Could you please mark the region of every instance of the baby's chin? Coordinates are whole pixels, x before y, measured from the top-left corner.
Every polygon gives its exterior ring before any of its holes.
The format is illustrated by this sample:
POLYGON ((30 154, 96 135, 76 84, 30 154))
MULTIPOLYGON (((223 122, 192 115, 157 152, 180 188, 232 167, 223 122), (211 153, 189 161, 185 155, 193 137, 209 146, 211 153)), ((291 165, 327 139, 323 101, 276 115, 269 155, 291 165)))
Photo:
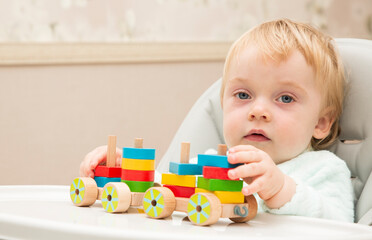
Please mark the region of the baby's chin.
POLYGON ((276 159, 274 158, 273 160, 276 165, 289 161, 291 159, 285 158, 287 159, 276 159))

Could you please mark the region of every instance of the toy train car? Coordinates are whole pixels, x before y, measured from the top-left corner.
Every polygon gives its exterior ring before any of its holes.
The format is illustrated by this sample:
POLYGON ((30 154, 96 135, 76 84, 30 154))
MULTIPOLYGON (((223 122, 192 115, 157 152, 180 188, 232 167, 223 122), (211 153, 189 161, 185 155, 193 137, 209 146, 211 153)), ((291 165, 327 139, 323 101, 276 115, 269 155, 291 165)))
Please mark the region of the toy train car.
MULTIPOLYGON (((196 225, 211 225, 218 221, 220 217, 229 219, 235 222, 245 222, 255 217, 257 213, 257 202, 254 196, 244 196, 241 192, 242 180, 230 180, 227 176, 227 170, 236 166, 228 164, 226 156, 220 155, 198 155, 198 164, 189 164, 189 143, 182 143, 181 150, 181 163, 170 162, 170 173, 162 175, 162 185, 153 187, 154 183, 153 175, 148 171, 154 171, 154 167, 150 167, 142 161, 155 159, 154 149, 142 149, 139 143, 136 148, 123 148, 122 174, 120 178, 116 177, 115 182, 109 182, 113 179, 87 178, 76 178, 70 186, 70 197, 75 206, 91 206, 97 199, 101 201, 103 208, 108 212, 126 212, 130 206, 142 207, 147 216, 155 219, 168 217, 175 211, 185 212, 192 223, 196 225), (140 171, 135 174, 139 179, 133 179, 133 174, 125 174, 129 171, 140 171), (136 163, 127 163, 128 160, 137 159, 136 163), (145 181, 132 181, 134 180, 147 180, 145 181)), ((227 151, 223 145, 219 150, 220 154, 227 151)), ((107 167, 106 171, 108 176, 111 167, 107 167)), ((112 151, 116 147, 108 146, 112 151)))
POLYGON ((145 191, 154 185, 155 153, 155 149, 147 149, 143 148, 143 139, 135 139, 135 148, 123 148, 123 155, 121 167, 115 167, 116 153, 116 136, 109 136, 106 166, 96 166, 94 179, 82 177, 74 179, 70 189, 70 196, 73 203, 77 206, 90 206, 97 200, 101 200, 103 208, 108 212, 125 212, 131 206, 142 206, 142 202, 145 191))

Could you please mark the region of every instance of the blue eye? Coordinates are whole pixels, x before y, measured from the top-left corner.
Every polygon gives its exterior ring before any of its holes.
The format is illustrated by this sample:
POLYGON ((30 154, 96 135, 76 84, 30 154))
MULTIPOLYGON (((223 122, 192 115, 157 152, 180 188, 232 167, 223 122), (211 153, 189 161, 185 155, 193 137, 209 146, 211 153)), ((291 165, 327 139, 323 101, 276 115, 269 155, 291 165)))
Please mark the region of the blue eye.
POLYGON ((278 98, 279 102, 287 103, 291 103, 294 99, 291 97, 287 95, 284 95, 278 98))
POLYGON ((245 99, 249 99, 250 97, 250 95, 244 92, 240 92, 235 95, 240 99, 244 100, 245 99))

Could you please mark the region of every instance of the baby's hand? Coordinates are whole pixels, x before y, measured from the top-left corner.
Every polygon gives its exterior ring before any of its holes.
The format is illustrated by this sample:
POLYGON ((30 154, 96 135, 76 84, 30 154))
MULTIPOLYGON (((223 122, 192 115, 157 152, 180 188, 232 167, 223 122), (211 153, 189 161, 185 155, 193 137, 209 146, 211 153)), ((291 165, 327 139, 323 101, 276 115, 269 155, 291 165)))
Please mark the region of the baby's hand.
MULTIPOLYGON (((100 164, 106 162, 107 154, 107 146, 100 146, 95 149, 87 154, 82 162, 80 166, 80 176, 83 177, 89 177, 93 178, 94 176, 94 169, 100 164)), ((120 166, 121 162, 122 150, 118 148, 116 148, 116 166, 120 166)))
MULTIPOLYGON (((241 145, 233 147, 229 151, 228 160, 231 164, 242 163, 244 164, 233 169, 228 172, 228 176, 232 179, 241 178, 249 185, 242 188, 242 193, 245 195, 256 193, 268 204, 270 201, 275 199, 273 206, 277 207, 278 203, 277 200, 280 200, 279 207, 290 200, 295 191, 295 186, 293 192, 293 187, 294 181, 290 178, 291 182, 289 196, 285 195, 283 200, 283 195, 282 191, 286 181, 289 177, 282 173, 268 154, 261 150, 249 145, 241 145)), ((283 193, 287 195, 287 192, 283 193)))

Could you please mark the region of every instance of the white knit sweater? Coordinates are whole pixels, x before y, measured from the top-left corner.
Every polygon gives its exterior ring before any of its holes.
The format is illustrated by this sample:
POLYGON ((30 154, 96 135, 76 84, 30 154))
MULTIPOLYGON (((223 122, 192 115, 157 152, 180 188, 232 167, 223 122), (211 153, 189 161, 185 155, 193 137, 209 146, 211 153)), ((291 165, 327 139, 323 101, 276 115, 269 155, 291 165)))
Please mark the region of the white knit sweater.
POLYGON ((329 151, 311 151, 306 152, 291 160, 278 165, 282 172, 294 179, 297 185, 295 194, 290 201, 278 209, 271 209, 266 206, 263 200, 259 199, 259 205, 263 211, 278 214, 295 215, 330 219, 350 222, 354 222, 354 214, 353 191, 350 172, 345 162, 329 151))

